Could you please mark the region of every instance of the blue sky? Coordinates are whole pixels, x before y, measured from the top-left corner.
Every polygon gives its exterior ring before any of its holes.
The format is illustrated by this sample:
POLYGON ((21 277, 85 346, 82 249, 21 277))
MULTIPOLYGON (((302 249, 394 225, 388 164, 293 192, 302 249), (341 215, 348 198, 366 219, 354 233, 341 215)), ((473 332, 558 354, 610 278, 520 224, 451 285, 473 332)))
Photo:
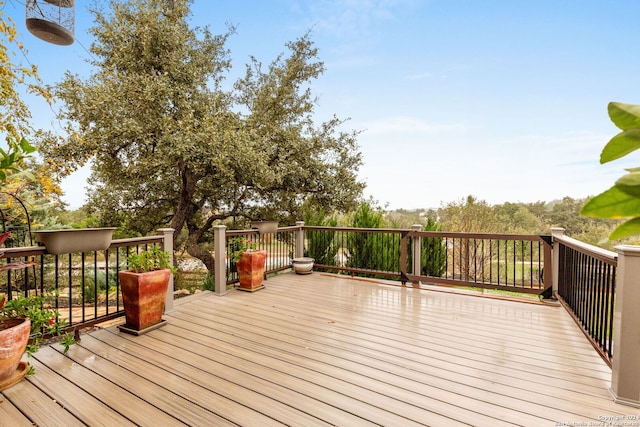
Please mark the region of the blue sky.
MULTIPOLYGON (((577 198, 596 194, 610 187, 625 167, 640 165, 636 154, 608 165, 598 164, 600 149, 617 131, 608 119, 606 107, 609 101, 640 103, 638 42, 640 2, 633 0, 602 1, 578 0, 567 1, 547 0, 282 0, 226 1, 194 0, 192 24, 202 26, 208 25, 213 33, 225 32, 227 21, 238 27, 228 44, 234 66, 228 81, 238 78, 251 54, 266 63, 285 50, 284 44, 310 30, 327 70, 312 86, 318 98, 317 121, 327 120, 332 114, 349 119, 347 129, 362 130, 358 139, 365 162, 358 176, 368 185, 365 193, 392 209, 434 207, 472 195, 489 203, 548 201, 566 196, 577 198)), ((52 46, 32 37, 24 27, 23 6, 12 0, 4 12, 17 20, 22 38, 46 83, 59 82, 67 69, 88 77, 87 52, 92 40, 87 31, 93 19, 86 9, 92 0, 77 0, 76 43, 70 47, 52 46)), ((73 208, 83 204, 85 170, 65 181, 66 199, 73 208)), ((49 108, 31 100, 35 125, 44 128, 58 127, 49 108)))

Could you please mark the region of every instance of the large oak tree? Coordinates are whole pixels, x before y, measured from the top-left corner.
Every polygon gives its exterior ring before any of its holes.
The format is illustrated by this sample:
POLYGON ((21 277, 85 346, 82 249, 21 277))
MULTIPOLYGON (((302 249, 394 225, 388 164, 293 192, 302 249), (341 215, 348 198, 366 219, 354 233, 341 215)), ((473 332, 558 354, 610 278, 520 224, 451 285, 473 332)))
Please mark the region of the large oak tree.
POLYGON ((348 210, 359 200, 364 185, 356 180, 361 158, 356 139, 357 133, 340 131, 343 121, 337 118, 318 124, 314 122, 315 101, 310 84, 325 70, 308 33, 287 44, 288 51, 266 66, 251 57, 244 76, 232 84, 223 85, 231 64, 226 42, 234 33, 233 27, 221 35, 212 35, 208 28, 190 28, 190 0, 131 0, 126 2, 111 0, 107 9, 91 10, 96 20, 92 30, 95 40, 90 48, 95 71, 86 79, 68 72, 54 92, 65 103, 60 116, 70 124, 66 138, 50 137, 42 141, 41 149, 54 164, 66 164, 59 172, 65 174, 88 162, 92 165, 90 206, 100 213, 105 221, 145 234, 162 225, 175 228, 175 237, 186 236, 187 253, 201 259, 213 273, 213 260, 209 247, 212 225, 230 218, 237 220, 274 219, 289 223, 298 216, 302 205, 322 207, 326 210, 348 210))

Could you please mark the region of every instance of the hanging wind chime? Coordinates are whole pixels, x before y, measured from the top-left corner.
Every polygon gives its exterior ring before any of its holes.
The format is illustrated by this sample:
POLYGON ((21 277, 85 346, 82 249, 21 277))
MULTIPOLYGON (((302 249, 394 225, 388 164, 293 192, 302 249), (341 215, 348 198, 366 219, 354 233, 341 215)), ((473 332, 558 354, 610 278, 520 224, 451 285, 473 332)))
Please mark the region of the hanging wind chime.
POLYGON ((33 35, 43 40, 53 44, 66 46, 72 44, 74 40, 75 0, 26 0, 26 27, 33 35))

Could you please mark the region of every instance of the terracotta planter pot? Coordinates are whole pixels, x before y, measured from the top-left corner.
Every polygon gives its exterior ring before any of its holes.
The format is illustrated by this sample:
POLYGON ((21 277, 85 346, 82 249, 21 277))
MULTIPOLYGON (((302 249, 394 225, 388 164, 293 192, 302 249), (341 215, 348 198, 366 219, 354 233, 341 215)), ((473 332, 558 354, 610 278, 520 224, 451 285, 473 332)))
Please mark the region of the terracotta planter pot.
POLYGON ((263 288, 262 283, 265 269, 266 255, 266 250, 260 250, 258 251, 246 252, 242 253, 240 259, 236 264, 238 272, 239 284, 239 290, 254 291, 263 288))
POLYGON ((28 318, 8 318, 0 321, 0 383, 6 380, 16 373, 19 364, 27 345, 30 333, 31 323, 28 318))
POLYGON ((162 316, 164 311, 169 278, 171 273, 170 269, 164 269, 141 273, 135 273, 131 271, 119 271, 119 277, 121 290, 123 299, 126 322, 125 328, 137 331, 141 331, 149 328, 162 322, 162 316))

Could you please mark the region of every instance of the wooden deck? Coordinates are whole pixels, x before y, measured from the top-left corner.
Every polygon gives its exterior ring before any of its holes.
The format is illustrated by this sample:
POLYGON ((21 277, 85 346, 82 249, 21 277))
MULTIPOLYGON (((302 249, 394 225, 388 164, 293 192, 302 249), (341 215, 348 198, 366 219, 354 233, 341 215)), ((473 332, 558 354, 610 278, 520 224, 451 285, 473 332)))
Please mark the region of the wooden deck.
POLYGON ((80 343, 63 356, 58 345, 42 348, 35 356, 36 375, 1 393, 0 426, 148 425, 153 427, 180 425, 210 426, 225 425, 263 426, 276 425, 403 426, 420 425, 447 426, 465 425, 482 426, 524 425, 529 426, 592 425, 608 417, 623 416, 617 421, 640 424, 640 410, 614 404, 608 392, 610 372, 563 308, 422 290, 321 274, 302 276, 287 273, 269 279, 264 290, 253 293, 234 291, 221 298, 207 292, 176 301, 175 310, 165 316, 168 325, 139 337, 122 333, 114 326, 84 334, 80 343))

